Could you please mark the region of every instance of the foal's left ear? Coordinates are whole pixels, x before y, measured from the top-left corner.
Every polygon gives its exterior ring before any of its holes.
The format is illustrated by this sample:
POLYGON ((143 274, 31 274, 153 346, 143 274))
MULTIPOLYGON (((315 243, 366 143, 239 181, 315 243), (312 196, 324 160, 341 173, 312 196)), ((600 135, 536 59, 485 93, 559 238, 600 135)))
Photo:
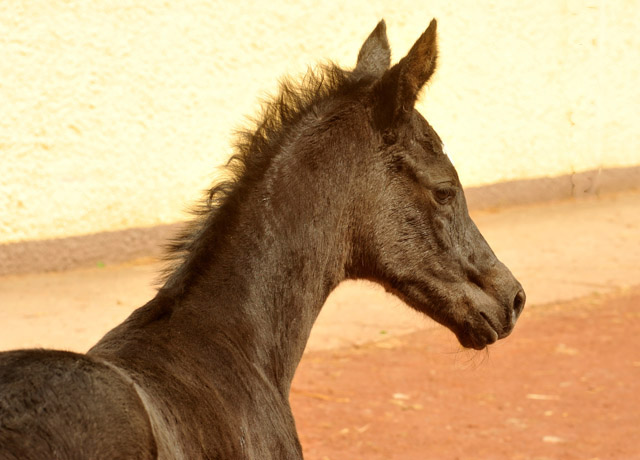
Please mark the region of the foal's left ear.
POLYGON ((357 64, 354 73, 358 76, 371 76, 377 78, 381 77, 389 67, 391 54, 386 31, 386 25, 384 19, 378 23, 376 27, 365 41, 360 50, 358 55, 357 64))
POLYGON ((412 112, 420 91, 435 71, 437 58, 437 38, 436 34, 437 22, 433 19, 426 30, 414 44, 408 54, 383 75, 379 88, 382 105, 381 109, 387 112, 385 118, 391 116, 391 122, 396 122, 405 115, 412 112))

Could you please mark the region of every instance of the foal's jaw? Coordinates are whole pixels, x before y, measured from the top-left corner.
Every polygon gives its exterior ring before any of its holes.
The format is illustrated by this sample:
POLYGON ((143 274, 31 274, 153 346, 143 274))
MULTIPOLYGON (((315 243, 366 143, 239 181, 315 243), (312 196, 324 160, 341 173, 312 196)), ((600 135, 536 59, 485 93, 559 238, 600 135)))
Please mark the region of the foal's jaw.
POLYGON ((395 272, 388 272, 378 278, 388 291, 396 295, 414 309, 426 315, 451 330, 463 347, 480 350, 510 335, 524 307, 526 297, 521 285, 506 267, 493 256, 493 260, 487 261, 490 267, 481 278, 470 280, 462 273, 455 274, 454 268, 450 266, 445 279, 440 271, 426 264, 420 272, 408 272, 398 265, 395 272))
POLYGON ((432 296, 431 290, 417 284, 409 284, 401 286, 387 287, 388 291, 398 296, 414 309, 430 317, 452 331, 456 336, 459 342, 463 347, 481 350, 501 339, 507 337, 513 330, 524 303, 524 299, 516 308, 503 304, 472 284, 464 283, 460 286, 453 285, 447 288, 448 298, 444 299, 437 296, 432 296))

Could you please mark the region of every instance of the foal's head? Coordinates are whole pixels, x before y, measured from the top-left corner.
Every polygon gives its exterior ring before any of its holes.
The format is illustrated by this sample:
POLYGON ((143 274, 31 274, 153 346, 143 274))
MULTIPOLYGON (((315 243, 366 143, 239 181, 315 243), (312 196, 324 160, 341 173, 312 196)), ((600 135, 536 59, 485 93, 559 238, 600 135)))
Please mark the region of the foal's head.
POLYGON ((363 149, 362 183, 357 201, 353 234, 354 241, 348 275, 352 277, 364 277, 380 282, 410 305, 451 329, 464 347, 481 349, 510 333, 525 303, 525 294, 520 284, 494 254, 469 216, 463 191, 456 170, 443 150, 443 144, 436 132, 414 107, 419 92, 433 74, 436 66, 436 23, 434 19, 405 57, 392 67, 384 22, 379 24, 362 46, 352 78, 370 82, 358 100, 367 107, 367 129, 371 131, 371 144, 363 149))

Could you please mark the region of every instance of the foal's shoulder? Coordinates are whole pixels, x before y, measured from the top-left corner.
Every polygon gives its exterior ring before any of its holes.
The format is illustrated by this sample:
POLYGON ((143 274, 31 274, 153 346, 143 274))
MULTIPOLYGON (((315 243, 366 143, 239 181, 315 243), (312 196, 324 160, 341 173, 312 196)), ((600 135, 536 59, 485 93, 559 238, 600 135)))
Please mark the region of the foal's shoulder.
POLYGON ((132 453, 128 458, 151 458, 148 453, 155 452, 155 444, 146 412, 132 385, 107 365, 85 355, 66 351, 31 349, 0 353, 0 458, 117 458, 123 452, 132 453))

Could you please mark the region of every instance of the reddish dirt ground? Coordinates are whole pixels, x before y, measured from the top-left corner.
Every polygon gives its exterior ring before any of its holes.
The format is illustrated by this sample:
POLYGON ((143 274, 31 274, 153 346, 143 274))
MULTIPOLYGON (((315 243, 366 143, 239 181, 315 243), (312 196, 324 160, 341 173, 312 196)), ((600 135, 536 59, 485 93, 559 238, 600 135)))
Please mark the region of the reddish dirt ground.
MULTIPOLYGON (((411 459, 514 460, 584 459, 617 460, 640 459, 640 227, 640 193, 636 192, 489 211, 474 215, 474 219, 497 254, 525 286, 529 304, 512 336, 490 347, 489 352, 461 351, 452 333, 415 314, 379 287, 347 282, 333 292, 316 323, 290 395, 307 460, 411 459)), ((158 265, 134 262, 120 266, 101 266, 64 272, 0 277, 0 349, 43 347, 85 351, 109 330, 154 295, 153 280, 157 279, 158 265)))
POLYGON ((443 329, 421 331, 355 348, 309 353, 304 357, 293 385, 291 400, 306 460, 422 459, 640 459, 640 290, 639 286, 613 295, 592 296, 568 303, 539 306, 525 311, 512 336, 490 347, 488 352, 455 351, 453 334, 443 329))

